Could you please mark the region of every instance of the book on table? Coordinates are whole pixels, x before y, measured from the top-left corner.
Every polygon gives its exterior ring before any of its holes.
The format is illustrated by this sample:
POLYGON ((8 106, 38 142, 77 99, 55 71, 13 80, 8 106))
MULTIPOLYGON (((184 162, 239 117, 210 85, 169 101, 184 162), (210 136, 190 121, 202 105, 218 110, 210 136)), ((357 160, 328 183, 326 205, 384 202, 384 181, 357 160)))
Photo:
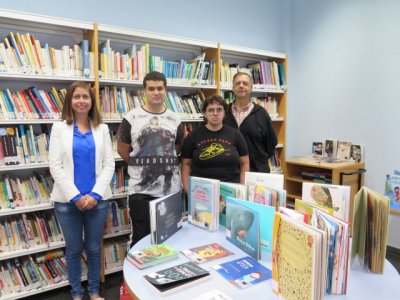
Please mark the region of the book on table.
POLYGON ((239 288, 246 288, 259 283, 267 280, 271 278, 272 276, 271 270, 267 268, 253 258, 248 256, 241 258, 237 259, 224 263, 212 266, 212 268, 227 280, 233 285, 239 288))
POLYGON ((211 231, 219 230, 219 207, 220 195, 219 180, 189 176, 189 186, 188 201, 189 205, 188 210, 188 222, 201 228, 211 231))
POLYGON ((181 195, 181 191, 174 193, 166 196, 149 202, 150 216, 150 220, 151 240, 152 244, 157 244, 165 242, 169 238, 179 230, 182 228, 183 201, 181 195))
POLYGON ((181 254, 182 253, 193 262, 197 263, 198 264, 217 259, 228 256, 233 254, 233 253, 217 243, 210 243, 212 244, 208 244, 188 249, 181 250, 181 254))
POLYGON ((144 276, 144 277, 149 284, 157 290, 160 294, 164 295, 185 287, 195 284, 199 284, 199 281, 205 280, 209 278, 210 273, 196 264, 192 262, 187 262, 175 266, 150 273, 144 276))
POLYGON ((229 197, 227 197, 226 224, 226 239, 257 260, 261 258, 260 229, 260 216, 258 212, 244 204, 247 201, 243 201, 229 197))
POLYGON ((224 182, 220 182, 220 190, 219 219, 219 224, 225 227, 226 225, 226 197, 229 197, 228 196, 240 199, 247 200, 248 188, 246 185, 241 184, 224 182))
POLYGON ((131 263, 137 267, 137 268, 142 269, 159 264, 160 264, 178 257, 179 253, 178 250, 165 244, 157 244, 159 245, 154 245, 138 250, 133 251, 129 251, 126 257, 127 261, 131 263))

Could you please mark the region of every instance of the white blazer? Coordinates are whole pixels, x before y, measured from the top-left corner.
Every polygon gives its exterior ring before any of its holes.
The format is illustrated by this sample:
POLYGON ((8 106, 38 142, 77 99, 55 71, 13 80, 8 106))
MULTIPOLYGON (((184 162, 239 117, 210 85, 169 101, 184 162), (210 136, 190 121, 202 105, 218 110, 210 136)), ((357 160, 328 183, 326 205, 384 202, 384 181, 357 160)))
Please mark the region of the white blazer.
MULTIPOLYGON (((68 202, 80 193, 74 183, 73 141, 74 124, 69 125, 64 121, 62 122, 55 122, 52 126, 49 149, 49 158, 50 172, 54 180, 54 185, 50 200, 57 202, 68 202)), ((115 165, 111 139, 107 124, 101 124, 96 128, 92 128, 92 131, 96 150, 95 157, 95 166, 96 182, 92 191, 102 196, 102 200, 109 199, 112 195, 110 184, 114 173, 115 165)))

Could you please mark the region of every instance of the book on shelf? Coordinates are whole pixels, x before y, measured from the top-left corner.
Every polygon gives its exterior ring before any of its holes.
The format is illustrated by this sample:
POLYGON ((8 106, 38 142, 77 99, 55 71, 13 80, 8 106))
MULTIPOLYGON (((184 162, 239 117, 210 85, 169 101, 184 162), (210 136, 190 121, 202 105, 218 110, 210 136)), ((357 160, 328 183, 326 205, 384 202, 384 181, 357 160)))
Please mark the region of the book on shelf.
POLYGON ((335 140, 325 140, 324 147, 324 151, 325 157, 332 160, 332 161, 336 159, 337 143, 337 141, 335 140))
POLYGON ((122 267, 126 256, 129 243, 129 238, 122 236, 121 237, 109 239, 105 239, 103 247, 104 251, 104 262, 106 270, 114 270, 117 268, 122 267))
POLYGON ((193 300, 233 300, 232 298, 221 291, 217 289, 213 289, 197 297, 192 299, 193 300))
POLYGON ((188 221, 192 224, 209 231, 214 231, 219 229, 219 212, 220 190, 219 186, 221 182, 218 180, 189 176, 189 184, 188 201, 189 205, 188 210, 188 221))
POLYGON ((322 156, 323 154, 323 142, 313 142, 312 145, 312 155, 315 156, 322 156))
POLYGON ((364 162, 365 158, 364 147, 364 145, 355 144, 351 144, 350 156, 350 160, 355 162, 357 163, 364 162))
POLYGON ((220 182, 220 193, 219 214, 219 224, 225 227, 226 223, 226 197, 230 196, 236 198, 246 200, 248 192, 247 193, 248 188, 246 185, 234 183, 220 182))
POLYGON ((129 262, 137 267, 137 268, 142 269, 156 265, 161 264, 167 261, 177 258, 179 254, 178 250, 166 244, 158 244, 154 245, 141 249, 132 251, 132 250, 128 252, 126 258, 129 262))
POLYGON ((260 213, 244 204, 247 202, 228 197, 227 196, 226 203, 226 239, 257 260, 261 258, 260 223, 260 213))
POLYGON ((307 202, 311 202, 319 205, 325 207, 333 209, 335 216, 348 222, 349 221, 350 207, 350 186, 335 185, 329 184, 323 184, 308 182, 303 182, 302 187, 302 200, 307 202))
POLYGON ((326 233, 309 225, 276 212, 273 233, 272 271, 273 285, 273 291, 281 297, 286 299, 292 299, 294 294, 299 299, 323 299, 325 288, 325 276, 320 276, 324 273, 326 262, 326 257, 322 254, 326 251, 324 248, 327 238, 326 233))
POLYGON ((181 254, 182 253, 193 262, 199 264, 213 260, 221 258, 232 255, 233 253, 217 243, 210 243, 212 244, 208 244, 188 249, 181 250, 181 254))
POLYGON ((165 242, 169 238, 179 230, 182 228, 183 201, 182 198, 181 191, 153 200, 149 202, 150 216, 150 222, 151 240, 152 244, 157 244, 165 242))
POLYGON ((337 141, 337 148, 336 155, 336 159, 341 160, 348 160, 350 159, 351 143, 352 142, 344 141, 337 141))
POLYGON ((196 264, 192 262, 188 262, 150 273, 144 276, 147 282, 158 291, 162 296, 188 286, 195 284, 197 284, 201 281, 209 278, 210 273, 196 264))
POLYGON ((251 201, 245 201, 241 199, 236 199, 228 196, 233 202, 239 203, 244 206, 249 208, 257 212, 259 216, 259 227, 260 225, 259 233, 261 250, 268 252, 266 253, 271 253, 272 249, 272 232, 274 220, 275 207, 263 204, 250 202, 251 201))
POLYGON ((352 230, 352 241, 351 258, 353 263, 357 256, 361 265, 366 270, 373 273, 383 273, 386 254, 388 231, 388 224, 390 205, 390 198, 366 187, 362 187, 358 193, 354 196, 354 204, 352 230))
POLYGON ((213 269, 222 276, 233 285, 241 289, 249 287, 265 281, 271 278, 272 274, 271 270, 267 268, 252 257, 247 256, 242 258, 236 259, 231 261, 216 265, 212 266, 212 270, 213 269))

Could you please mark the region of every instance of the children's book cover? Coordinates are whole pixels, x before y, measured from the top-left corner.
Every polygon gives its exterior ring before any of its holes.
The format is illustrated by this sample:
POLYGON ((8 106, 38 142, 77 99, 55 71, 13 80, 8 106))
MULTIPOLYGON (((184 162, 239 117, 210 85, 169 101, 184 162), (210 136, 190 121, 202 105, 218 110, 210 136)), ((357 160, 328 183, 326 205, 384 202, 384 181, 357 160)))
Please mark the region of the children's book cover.
POLYGON ((242 200, 229 197, 230 201, 236 202, 257 212, 259 216, 260 230, 260 241, 261 249, 268 253, 272 253, 272 236, 273 226, 274 222, 275 208, 271 206, 242 200))
POLYGON ((209 179, 189 176, 189 203, 188 222, 210 231, 218 230, 219 220, 219 180, 209 179))
POLYGON ((240 203, 245 201, 235 200, 229 197, 226 199, 227 203, 226 224, 226 238, 235 245, 256 259, 260 259, 260 217, 258 212, 240 203))
POLYGON ((334 210, 334 216, 349 222, 350 200, 350 186, 346 186, 326 184, 321 184, 309 182, 303 182, 302 191, 302 200, 315 203, 322 206, 330 208, 334 210))
POLYGON ((133 251, 128 252, 127 257, 128 261, 135 265, 140 269, 144 268, 170 260, 178 257, 178 250, 165 244, 157 244, 159 245, 154 245, 139 250, 133 251))
POLYGON ((211 267, 215 270, 233 285, 239 288, 246 288, 248 287, 270 279, 272 275, 271 270, 267 268, 253 258, 251 257, 244 257, 238 259, 221 264, 213 266, 211 267))
POLYGON ((385 196, 389 197, 390 201, 390 208, 391 212, 396 213, 400 213, 400 175, 387 175, 386 177, 385 192, 385 196))
POLYGON ((224 248, 224 247, 217 243, 213 243, 201 246, 188 249, 181 250, 182 253, 192 261, 198 264, 217 259, 228 256, 233 254, 232 252, 224 248))

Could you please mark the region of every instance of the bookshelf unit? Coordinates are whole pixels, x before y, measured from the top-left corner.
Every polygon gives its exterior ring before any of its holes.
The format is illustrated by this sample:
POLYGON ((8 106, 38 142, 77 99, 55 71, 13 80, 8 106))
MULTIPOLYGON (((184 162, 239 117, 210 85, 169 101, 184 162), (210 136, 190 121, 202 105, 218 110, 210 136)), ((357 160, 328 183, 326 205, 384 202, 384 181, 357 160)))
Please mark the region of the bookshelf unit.
POLYGON ((294 157, 286 160, 286 167, 285 186, 287 193, 287 203, 288 207, 294 207, 294 201, 296 198, 301 199, 302 195, 302 183, 313 181, 310 179, 304 179, 304 172, 321 175, 328 180, 327 183, 338 185, 347 185, 351 187, 351 192, 350 197, 351 201, 350 206, 350 218, 352 218, 353 212, 353 200, 355 195, 364 182, 365 163, 363 162, 358 163, 352 162, 329 163, 325 162, 319 162, 311 157, 294 157))
MULTIPOLYGON (((102 88, 109 87, 124 88, 136 96, 142 85, 142 78, 126 79, 120 79, 104 76, 101 70, 101 45, 109 38, 111 49, 122 52, 134 44, 138 46, 149 44, 149 56, 157 56, 169 61, 176 62, 183 60, 190 63, 203 53, 205 61, 214 63, 213 68, 214 77, 212 82, 193 80, 182 80, 168 77, 167 91, 175 92, 179 96, 195 93, 205 97, 220 93, 224 90, 228 90, 232 88, 221 84, 220 78, 221 70, 221 59, 226 59, 247 64, 261 60, 272 60, 284 64, 287 70, 287 59, 285 54, 264 51, 220 44, 216 42, 208 42, 117 27, 94 23, 83 22, 4 10, 0 10, 0 43, 11 32, 28 33, 33 34, 42 44, 47 43, 52 47, 59 49, 64 45, 74 45, 85 39, 89 41, 89 48, 93 55, 93 71, 89 78, 80 76, 31 74, 11 72, 0 72, 0 90, 9 89, 13 91, 23 90, 33 86, 48 92, 54 85, 58 90, 66 88, 71 83, 78 80, 89 82, 93 86, 96 97, 96 105, 101 109, 102 105, 100 94, 102 88)), ((274 95, 279 103, 278 117, 272 120, 277 134, 279 144, 277 148, 281 164, 284 171, 286 118, 286 91, 277 89, 268 89, 254 86, 254 95, 274 95)), ((6 175, 20 176, 24 177, 36 173, 44 174, 48 169, 48 161, 37 163, 10 165, 0 165, 0 178, 6 175)), ((42 245, 38 247, 10 252, 4 252, 0 254, 0 265, 7 260, 27 256, 33 253, 42 253, 52 249, 59 249, 65 246, 65 242, 55 242, 50 245, 42 245)), ((21 124, 36 128, 47 127, 49 131, 56 119, 8 119, 0 117, 0 127, 16 127, 21 124)), ((53 209, 53 205, 49 203, 44 203, 39 205, 0 210, 0 221, 22 214, 29 214, 53 209)), ((5 295, 1 295, 1 299, 18 299, 68 285, 66 280, 43 287, 5 295)), ((193 115, 187 112, 180 117, 184 123, 198 124, 203 120, 199 114, 193 115)), ((103 119, 112 130, 117 128, 123 116, 115 116, 103 119)), ((130 229, 104 235, 104 240, 130 235, 130 229)), ((103 262, 102 276, 103 282, 105 274, 120 271, 121 267, 105 270, 103 262)), ((118 193, 111 199, 118 199, 126 202, 126 193, 118 193)), ((115 157, 116 167, 124 163, 120 158, 115 157)))
MULTIPOLYGON (((286 133, 286 118, 287 96, 287 91, 279 86, 268 86, 260 84, 254 84, 253 86, 252 97, 271 97, 275 99, 277 104, 277 116, 271 116, 273 126, 278 139, 278 144, 276 147, 281 166, 282 172, 285 173, 286 133)), ((273 52, 222 44, 218 44, 218 48, 220 52, 220 59, 221 63, 235 64, 239 65, 239 68, 246 68, 248 64, 256 63, 261 61, 272 62, 283 64, 286 75, 287 73, 287 55, 283 53, 273 52)), ((220 82, 218 91, 222 94, 227 91, 232 91, 232 81, 230 80, 225 82, 220 82)), ((220 72, 223 72, 223 68, 220 64, 220 72)))

